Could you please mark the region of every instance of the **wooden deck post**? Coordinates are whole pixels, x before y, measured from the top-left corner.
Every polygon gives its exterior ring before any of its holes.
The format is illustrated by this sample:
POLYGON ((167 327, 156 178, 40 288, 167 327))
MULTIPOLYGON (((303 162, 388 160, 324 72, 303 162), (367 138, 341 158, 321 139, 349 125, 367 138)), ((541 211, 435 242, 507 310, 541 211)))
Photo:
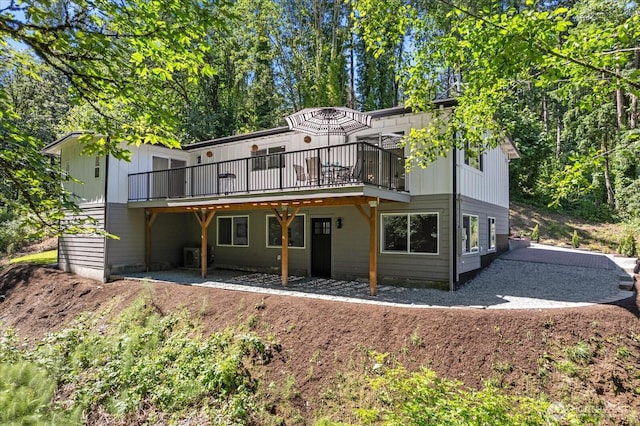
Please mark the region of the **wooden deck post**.
POLYGON ((281 226, 281 278, 283 287, 287 287, 288 283, 288 256, 289 252, 288 248, 289 242, 288 232, 289 226, 295 217, 300 207, 296 207, 291 215, 289 215, 288 207, 285 205, 282 206, 282 214, 275 208, 271 208, 275 216, 281 226))
POLYGON ((151 268, 151 232, 152 226, 156 218, 158 213, 150 210, 145 209, 145 262, 146 272, 149 272, 151 268))
POLYGON ((215 210, 209 210, 203 209, 199 212, 194 210, 194 214, 199 223, 201 227, 201 261, 200 259, 201 267, 201 277, 205 279, 207 274, 208 258, 208 227, 215 214, 215 210))
POLYGON ((377 296, 377 243, 378 239, 377 212, 377 201, 370 201, 370 221, 369 223, 370 227, 369 231, 370 235, 370 245, 369 268, 369 280, 370 296, 377 296))
POLYGON ((369 225, 369 288, 371 296, 377 296, 377 250, 378 232, 377 209, 378 201, 369 201, 370 210, 368 215, 360 205, 356 204, 354 205, 365 219, 369 225))

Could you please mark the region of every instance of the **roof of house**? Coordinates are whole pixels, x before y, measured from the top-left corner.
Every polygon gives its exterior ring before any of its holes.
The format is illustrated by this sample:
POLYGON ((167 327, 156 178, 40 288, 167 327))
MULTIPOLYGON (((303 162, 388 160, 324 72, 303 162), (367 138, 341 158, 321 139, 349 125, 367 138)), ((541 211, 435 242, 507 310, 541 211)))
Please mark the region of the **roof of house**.
MULTIPOLYGON (((263 130, 237 135, 223 137, 202 141, 187 145, 183 145, 183 150, 192 150, 211 146, 244 140, 276 135, 292 132, 288 127, 284 126, 275 128, 263 130)), ((389 116, 414 113, 410 108, 402 107, 393 107, 391 108, 382 109, 366 112, 373 118, 383 118, 389 116)), ((435 106, 440 107, 448 107, 455 106, 457 102, 454 98, 434 101, 435 106)))
MULTIPOLYGON (((188 151, 223 144, 239 141, 283 134, 293 132, 286 126, 256 131, 248 133, 216 138, 182 146, 183 150, 188 151)), ((414 112, 409 108, 403 107, 394 107, 367 112, 372 118, 377 119, 395 115, 410 114, 414 112)), ((55 153, 61 144, 78 136, 94 132, 80 131, 74 131, 52 142, 43 148, 43 151, 47 153, 55 153)), ((507 137, 505 143, 502 148, 508 158, 519 158, 520 154, 510 138, 507 137)), ((458 102, 454 99, 443 99, 434 101, 434 106, 441 108, 446 108, 455 106, 458 102)))
POLYGON ((48 153, 55 153, 57 147, 63 143, 81 135, 93 133, 89 131, 73 131, 46 145, 42 150, 43 152, 48 153))

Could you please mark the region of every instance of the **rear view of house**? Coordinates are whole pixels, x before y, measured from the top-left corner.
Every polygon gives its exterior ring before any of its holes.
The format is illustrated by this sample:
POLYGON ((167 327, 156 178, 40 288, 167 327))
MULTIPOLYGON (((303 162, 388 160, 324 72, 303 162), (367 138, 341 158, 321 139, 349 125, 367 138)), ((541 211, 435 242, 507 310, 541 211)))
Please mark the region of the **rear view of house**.
MULTIPOLYGON (((347 136, 309 136, 284 127, 205 141, 174 150, 156 146, 127 147, 132 151, 132 162, 119 161, 111 157, 81 157, 80 133, 72 133, 48 145, 46 152, 60 156, 61 165, 85 184, 70 184, 84 212, 97 218, 106 231, 120 239, 85 236, 66 236, 60 239, 59 265, 66 270, 105 281, 112 275, 138 271, 180 267, 197 268, 204 277, 210 267, 280 273, 286 286, 289 274, 369 281, 372 295, 377 282, 454 289, 508 247, 508 162, 519 154, 508 140, 500 147, 474 155, 457 149, 423 169, 416 167, 405 173, 406 148, 398 143, 413 128, 423 128, 430 119, 430 113, 413 113, 401 107, 370 112, 372 126, 347 136)), ((452 107, 452 101, 441 101, 442 108, 452 107)))

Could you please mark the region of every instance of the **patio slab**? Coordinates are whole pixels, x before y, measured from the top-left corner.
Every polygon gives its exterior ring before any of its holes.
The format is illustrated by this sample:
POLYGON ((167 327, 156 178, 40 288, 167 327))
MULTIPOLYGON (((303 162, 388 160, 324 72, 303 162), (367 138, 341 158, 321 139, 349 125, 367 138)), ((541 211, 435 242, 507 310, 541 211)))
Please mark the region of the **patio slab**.
POLYGON ((208 277, 203 279, 194 270, 178 270, 131 274, 124 278, 143 280, 172 282, 182 284, 230 290, 322 299, 354 303, 361 303, 420 308, 536 309, 561 308, 587 306, 598 303, 608 303, 634 296, 634 291, 621 290, 619 286, 624 272, 620 267, 627 259, 604 255, 537 245, 531 248, 514 250, 496 260, 475 278, 453 293, 435 289, 398 287, 378 284, 378 296, 369 296, 368 283, 363 281, 348 281, 308 277, 290 276, 288 287, 282 287, 280 274, 248 273, 215 269, 210 271, 208 277))

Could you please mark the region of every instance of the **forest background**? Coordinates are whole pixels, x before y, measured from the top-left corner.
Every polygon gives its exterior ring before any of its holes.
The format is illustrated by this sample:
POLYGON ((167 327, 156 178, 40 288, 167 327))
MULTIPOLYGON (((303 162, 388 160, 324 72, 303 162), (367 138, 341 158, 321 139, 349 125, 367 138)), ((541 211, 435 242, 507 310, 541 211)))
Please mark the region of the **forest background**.
MULTIPOLYGON (((429 128, 417 130, 407 137, 413 163, 424 167, 454 146, 474 152, 496 145, 503 137, 511 137, 523 157, 511 163, 511 200, 570 213, 591 220, 636 223, 640 220, 640 179, 638 139, 638 97, 640 90, 640 20, 637 2, 621 0, 536 1, 360 0, 347 1, 311 0, 166 1, 136 0, 0 1, 0 246, 0 251, 14 250, 26 239, 61 233, 65 209, 75 208, 73 196, 61 190, 59 180, 74 179, 40 151, 45 145, 71 130, 90 130, 107 136, 96 143, 86 143, 86 153, 128 157, 119 144, 159 143, 172 146, 284 125, 284 116, 302 108, 316 106, 346 106, 365 111, 400 106, 429 111, 435 98, 457 98, 459 104, 451 118, 437 117, 429 128)), ((86 223, 66 224, 72 230, 87 229, 86 223)))

